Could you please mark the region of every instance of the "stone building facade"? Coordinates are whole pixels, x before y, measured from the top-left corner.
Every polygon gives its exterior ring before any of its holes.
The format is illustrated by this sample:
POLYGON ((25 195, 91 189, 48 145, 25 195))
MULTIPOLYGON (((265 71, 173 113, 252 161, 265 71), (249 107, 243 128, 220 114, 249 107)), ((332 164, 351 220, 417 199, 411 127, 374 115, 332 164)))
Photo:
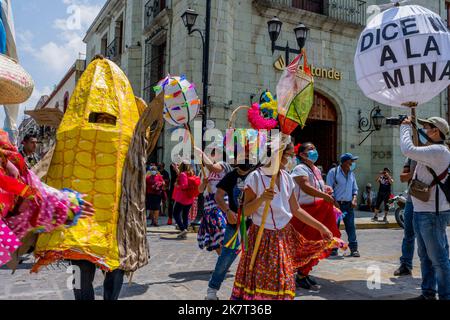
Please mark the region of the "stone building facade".
MULTIPOLYGON (((362 117, 368 117, 376 104, 363 95, 355 80, 353 60, 358 38, 369 16, 378 10, 375 6, 389 1, 331 0, 212 0, 210 63, 210 104, 208 108, 208 115, 218 129, 225 129, 234 109, 241 105, 249 105, 251 101, 257 101, 264 90, 275 91, 281 72, 273 65, 285 53, 278 52, 272 53, 266 22, 276 15, 284 24, 277 44, 282 46, 289 42, 290 47, 297 47, 293 29, 300 21, 311 29, 306 45, 308 60, 314 70, 316 95, 313 109, 305 129, 294 132, 296 141, 312 140, 318 146, 321 157, 319 163, 327 169, 343 152, 351 152, 360 156, 359 168, 356 172, 360 189, 368 182, 374 183, 377 173, 384 167, 392 168, 397 181, 404 159, 399 148, 399 129, 383 126, 360 145, 367 134, 359 131, 358 124, 362 117)), ((142 96, 148 101, 153 97, 152 86, 168 73, 175 75, 185 74, 188 79, 196 83, 199 95, 202 91, 202 45, 200 37, 195 33, 190 37, 180 17, 187 8, 194 8, 199 14, 196 27, 204 29, 205 1, 191 0, 109 0, 89 30, 85 38, 87 45, 87 62, 97 53, 108 54, 108 49, 120 31, 121 37, 120 57, 113 56, 129 77, 136 94, 142 96)), ((419 118, 437 114, 448 119, 449 102, 448 93, 445 92, 417 110, 419 118)), ((448 20, 449 6, 444 0, 414 0, 409 3, 425 6, 448 20)), ((158 159, 169 163, 171 147, 170 128, 166 128, 158 149, 158 159)), ((380 105, 384 117, 396 116, 406 111, 380 105)), ((234 124, 239 127, 248 127, 243 113, 234 124)), ((395 191, 402 191, 406 186, 396 182, 395 191)))

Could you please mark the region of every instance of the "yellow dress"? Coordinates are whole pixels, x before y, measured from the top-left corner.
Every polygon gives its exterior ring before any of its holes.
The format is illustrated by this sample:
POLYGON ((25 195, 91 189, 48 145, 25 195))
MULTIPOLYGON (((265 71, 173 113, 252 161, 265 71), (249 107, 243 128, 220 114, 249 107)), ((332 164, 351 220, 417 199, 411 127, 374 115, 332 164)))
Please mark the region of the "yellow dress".
POLYGON ((120 68, 108 59, 96 59, 88 67, 79 80, 61 124, 57 132, 55 152, 48 172, 47 183, 54 188, 69 188, 88 195, 86 200, 92 203, 96 211, 94 217, 80 220, 75 227, 67 229, 60 228, 51 233, 39 235, 35 253, 38 260, 32 271, 36 271, 42 266, 63 259, 88 260, 108 271, 116 270, 120 265, 119 251, 117 241, 117 227, 122 184, 122 172, 129 145, 136 125, 139 119, 139 110, 129 81, 120 68), (116 118, 116 125, 89 122, 93 113, 106 113, 116 118))

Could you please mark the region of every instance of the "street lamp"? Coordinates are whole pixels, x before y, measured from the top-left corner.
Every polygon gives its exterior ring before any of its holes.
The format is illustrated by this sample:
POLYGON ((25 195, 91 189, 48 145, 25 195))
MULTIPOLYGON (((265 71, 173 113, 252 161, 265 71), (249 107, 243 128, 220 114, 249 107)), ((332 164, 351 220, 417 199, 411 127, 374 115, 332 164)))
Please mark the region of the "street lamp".
MULTIPOLYGON (((205 30, 203 31, 197 28, 193 29, 195 25, 198 15, 193 9, 189 8, 181 16, 183 22, 188 31, 189 36, 195 32, 198 32, 201 37, 203 48, 203 59, 202 72, 203 94, 202 119, 202 150, 205 151, 206 143, 204 139, 207 123, 207 107, 209 104, 208 90, 209 86, 209 62, 210 40, 211 16, 211 0, 206 0, 206 11, 205 30)), ((203 194, 200 194, 198 198, 198 210, 197 216, 193 224, 199 225, 204 212, 204 199, 203 194)))
POLYGON ((181 17, 183 22, 189 33, 191 33, 192 27, 195 25, 198 14, 192 9, 190 8, 186 10, 181 17))
POLYGON ((203 95, 202 118, 202 150, 206 150, 205 149, 206 144, 203 138, 206 129, 207 113, 207 107, 209 103, 208 91, 209 83, 209 59, 210 37, 211 13, 211 0, 207 0, 206 7, 206 21, 205 30, 201 30, 197 28, 194 28, 198 15, 194 9, 188 8, 181 16, 183 22, 188 31, 189 36, 190 35, 196 32, 199 33, 202 41, 203 49, 202 79, 203 87, 203 95))
POLYGON ((272 46, 272 54, 277 51, 285 52, 285 62, 287 66, 289 63, 289 57, 290 53, 296 54, 300 54, 305 45, 308 36, 309 30, 304 24, 300 23, 293 30, 296 38, 299 49, 293 49, 289 47, 289 43, 287 41, 286 47, 277 46, 276 43, 281 33, 282 25, 283 25, 282 21, 275 17, 268 21, 268 31, 272 46))
POLYGON ((358 144, 361 145, 373 132, 378 131, 380 131, 382 127, 383 121, 386 118, 381 114, 381 110, 379 106, 376 106, 371 110, 370 115, 370 120, 366 117, 362 117, 362 112, 360 109, 358 113, 359 117, 358 129, 359 127, 360 132, 369 132, 368 135, 358 144))

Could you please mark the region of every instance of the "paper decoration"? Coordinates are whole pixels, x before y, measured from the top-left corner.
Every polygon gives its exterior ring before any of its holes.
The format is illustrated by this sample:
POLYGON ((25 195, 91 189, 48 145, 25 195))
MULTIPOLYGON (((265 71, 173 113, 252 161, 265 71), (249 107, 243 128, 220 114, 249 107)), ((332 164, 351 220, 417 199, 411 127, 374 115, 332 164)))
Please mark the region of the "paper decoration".
POLYGON ((196 117, 200 109, 201 102, 195 90, 195 85, 188 82, 184 76, 178 77, 169 75, 158 83, 154 88, 157 95, 162 92, 164 95, 164 107, 163 116, 166 121, 172 125, 176 126, 180 126, 188 123, 196 117))
POLYGON ((303 50, 285 70, 277 86, 278 108, 280 128, 283 133, 287 134, 291 134, 299 124, 303 128, 304 127, 310 111, 312 107, 314 99, 314 81, 307 63, 306 51, 303 50), (302 56, 303 56, 304 64, 303 69, 299 69, 299 64, 302 56))
POLYGON ((406 5, 393 7, 375 16, 367 25, 359 39, 354 61, 357 82, 364 94, 369 98, 383 104, 398 107, 405 103, 414 102, 420 105, 431 100, 450 85, 450 34, 445 23, 439 15, 427 9, 417 5, 406 5))

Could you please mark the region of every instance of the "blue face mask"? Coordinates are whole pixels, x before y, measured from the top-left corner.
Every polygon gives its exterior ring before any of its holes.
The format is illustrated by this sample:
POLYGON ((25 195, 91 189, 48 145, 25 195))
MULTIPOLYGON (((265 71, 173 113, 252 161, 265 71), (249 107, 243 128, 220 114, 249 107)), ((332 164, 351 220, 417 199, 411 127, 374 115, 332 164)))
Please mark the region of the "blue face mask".
POLYGON ((353 162, 350 168, 350 172, 351 170, 353 172, 356 168, 357 164, 356 166, 356 162, 353 162))
POLYGON ((419 129, 418 132, 419 140, 422 145, 426 145, 428 142, 427 136, 428 137, 427 133, 427 129, 419 129))
POLYGON ((309 152, 308 150, 307 156, 308 154, 308 158, 311 162, 316 163, 319 157, 318 151, 316 150, 310 150, 309 152))

